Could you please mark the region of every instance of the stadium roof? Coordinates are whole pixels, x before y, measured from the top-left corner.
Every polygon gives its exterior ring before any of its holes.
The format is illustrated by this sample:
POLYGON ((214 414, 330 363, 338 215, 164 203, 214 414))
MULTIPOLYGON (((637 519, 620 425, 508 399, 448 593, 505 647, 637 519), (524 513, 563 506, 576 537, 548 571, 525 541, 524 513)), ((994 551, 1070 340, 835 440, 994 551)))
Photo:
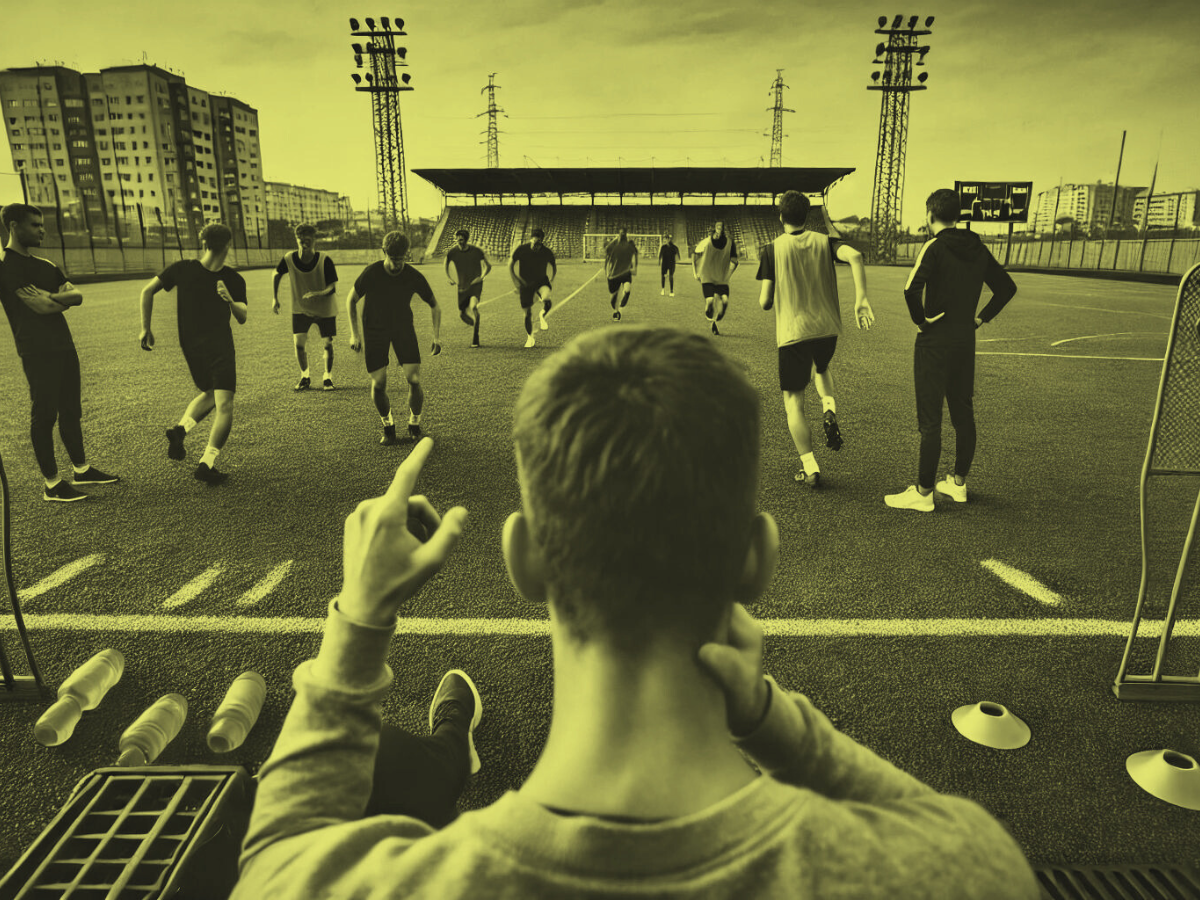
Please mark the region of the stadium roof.
POLYGON ((701 195, 722 194, 779 194, 791 189, 817 195, 855 169, 849 168, 716 168, 702 167, 658 168, 535 168, 433 169, 415 169, 411 170, 448 194, 468 195, 595 194, 688 194, 701 195))

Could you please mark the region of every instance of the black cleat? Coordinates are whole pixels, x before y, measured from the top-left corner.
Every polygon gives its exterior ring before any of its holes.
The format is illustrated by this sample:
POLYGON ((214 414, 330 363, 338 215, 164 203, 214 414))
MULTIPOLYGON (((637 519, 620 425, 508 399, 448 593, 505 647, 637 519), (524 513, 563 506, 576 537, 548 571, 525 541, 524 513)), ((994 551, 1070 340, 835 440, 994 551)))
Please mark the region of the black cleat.
POLYGON ((410 424, 407 426, 409 436, 415 441, 419 441, 422 436, 422 430, 419 424, 410 424))
POLYGON ((334 390, 334 386, 331 377, 326 376, 323 381, 323 391, 330 391, 334 390))
POLYGON ((183 460, 186 456, 186 450, 184 446, 184 440, 186 433, 182 425, 177 425, 172 428, 166 430, 166 436, 169 442, 168 453, 169 458, 175 460, 183 460))
POLYGON ((831 411, 827 411, 824 415, 824 420, 823 424, 828 448, 836 451, 841 449, 844 443, 837 422, 836 414, 831 411))
POLYGON ((383 430, 383 435, 380 441, 380 444, 386 446, 391 446, 397 444, 396 432, 395 425, 386 425, 383 430))
POLYGON ((477 339, 472 342, 470 346, 471 349, 477 349, 481 347, 480 343, 477 339))
POLYGON ((309 390, 311 384, 311 379, 308 377, 301 377, 294 390, 299 391, 309 390))
POLYGON ((808 487, 815 490, 819 488, 821 483, 821 474, 819 471, 812 473, 806 473, 802 468, 801 471, 795 475, 795 481, 808 487))
POLYGON ((205 463, 200 463, 195 470, 194 477, 198 480, 212 486, 223 484, 228 478, 228 474, 223 472, 219 472, 205 463))
POLYGON ((614 319, 618 322, 622 321, 622 315, 620 310, 616 310, 614 313, 614 319))
POLYGON ((711 326, 712 334, 719 336, 720 333, 718 329, 716 321, 713 321, 711 326))
POLYGON ((92 465, 85 472, 74 475, 73 480, 74 484, 110 484, 118 482, 120 480, 118 476, 107 474, 97 469, 92 465))
POLYGON ((70 502, 77 501, 86 499, 88 495, 75 489, 65 481, 61 481, 52 488, 45 488, 43 496, 45 501, 70 502))

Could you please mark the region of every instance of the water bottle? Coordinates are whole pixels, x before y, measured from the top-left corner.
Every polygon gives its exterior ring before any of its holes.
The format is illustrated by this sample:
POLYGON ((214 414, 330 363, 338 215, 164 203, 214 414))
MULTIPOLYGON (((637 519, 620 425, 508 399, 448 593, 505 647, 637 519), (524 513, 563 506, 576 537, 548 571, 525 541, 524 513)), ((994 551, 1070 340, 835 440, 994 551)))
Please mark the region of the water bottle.
POLYGON ((179 694, 174 693, 163 696, 144 712, 122 735, 119 741, 120 756, 116 765, 125 766, 143 766, 152 763, 161 753, 167 744, 176 737, 186 718, 188 706, 186 698, 179 694))
POLYGON ((241 745, 260 714, 266 691, 265 681, 261 675, 252 671, 248 671, 236 678, 214 716, 207 739, 208 746, 216 753, 225 753, 233 750, 241 745))
POLYGON ((122 676, 124 667, 124 655, 114 649, 107 649, 98 653, 74 671, 63 683, 58 690, 58 699, 37 722, 34 729, 35 737, 44 746, 56 746, 66 741, 72 734, 83 712, 94 709, 122 676))

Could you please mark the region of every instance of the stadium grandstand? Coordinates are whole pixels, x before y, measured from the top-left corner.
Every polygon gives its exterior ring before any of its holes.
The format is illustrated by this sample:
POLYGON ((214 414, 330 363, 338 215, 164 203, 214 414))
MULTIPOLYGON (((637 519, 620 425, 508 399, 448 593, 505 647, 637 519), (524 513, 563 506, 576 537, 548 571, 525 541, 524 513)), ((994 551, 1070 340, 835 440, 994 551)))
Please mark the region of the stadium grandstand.
POLYGON ((472 242, 495 258, 504 258, 538 226, 545 232, 545 241, 560 259, 583 259, 585 234, 614 234, 623 226, 629 234, 657 235, 672 233, 686 260, 716 220, 722 220, 744 256, 756 259, 759 248, 781 234, 775 203, 778 196, 788 190, 799 190, 815 200, 806 227, 827 234, 836 234, 825 203, 830 187, 855 170, 838 168, 646 168, 556 169, 552 168, 414 169, 415 173, 442 191, 446 205, 433 233, 425 259, 442 258, 453 243, 456 230, 468 228, 472 242), (709 198, 710 204, 684 203, 687 198, 709 198), (572 197, 572 204, 564 204, 563 197, 572 197), (604 202, 616 196, 618 203, 604 202))

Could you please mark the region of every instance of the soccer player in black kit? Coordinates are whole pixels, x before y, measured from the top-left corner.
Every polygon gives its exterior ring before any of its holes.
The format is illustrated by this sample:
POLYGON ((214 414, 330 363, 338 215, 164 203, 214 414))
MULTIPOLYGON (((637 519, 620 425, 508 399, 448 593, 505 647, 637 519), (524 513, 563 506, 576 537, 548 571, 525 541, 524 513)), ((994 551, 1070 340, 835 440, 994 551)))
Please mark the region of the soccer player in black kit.
POLYGON ((436 356, 441 352, 440 334, 441 312, 427 278, 405 262, 409 246, 408 237, 394 230, 383 237, 383 249, 386 259, 368 265, 356 280, 348 298, 352 350, 356 353, 365 350, 365 364, 372 383, 372 398, 383 425, 382 445, 393 445, 397 443, 390 401, 386 389, 390 353, 393 347, 410 388, 408 433, 413 440, 419 440, 422 434, 420 422, 425 396, 420 381, 421 358, 410 304, 415 293, 431 308, 433 332, 432 354, 436 356), (360 335, 356 303, 364 298, 362 330, 360 335))
POLYGON ((42 213, 37 207, 18 203, 0 209, 0 221, 10 237, 0 265, 0 301, 9 320, 31 395, 31 440, 38 465, 45 480, 44 501, 70 502, 84 499, 88 496, 59 478, 52 431, 57 420, 59 434, 73 464, 75 484, 109 484, 120 480, 86 463, 82 432, 81 372, 78 356, 64 311, 82 303, 82 296, 57 265, 28 251, 41 245, 45 231, 42 213))
POLYGON ((543 305, 539 316, 540 330, 548 330, 546 316, 552 305, 551 295, 553 281, 557 273, 556 255, 544 242, 544 230, 535 227, 531 232, 531 242, 519 245, 513 252, 509 265, 509 271, 518 290, 521 305, 524 311, 524 325, 528 336, 525 349, 535 347, 532 324, 532 307, 535 299, 541 298, 543 305))
POLYGON ((665 242, 659 249, 659 257, 661 268, 661 285, 660 296, 665 296, 668 276, 670 281, 670 296, 674 297, 674 276, 677 259, 680 253, 679 249, 673 242, 673 238, 671 234, 664 235, 665 242))

